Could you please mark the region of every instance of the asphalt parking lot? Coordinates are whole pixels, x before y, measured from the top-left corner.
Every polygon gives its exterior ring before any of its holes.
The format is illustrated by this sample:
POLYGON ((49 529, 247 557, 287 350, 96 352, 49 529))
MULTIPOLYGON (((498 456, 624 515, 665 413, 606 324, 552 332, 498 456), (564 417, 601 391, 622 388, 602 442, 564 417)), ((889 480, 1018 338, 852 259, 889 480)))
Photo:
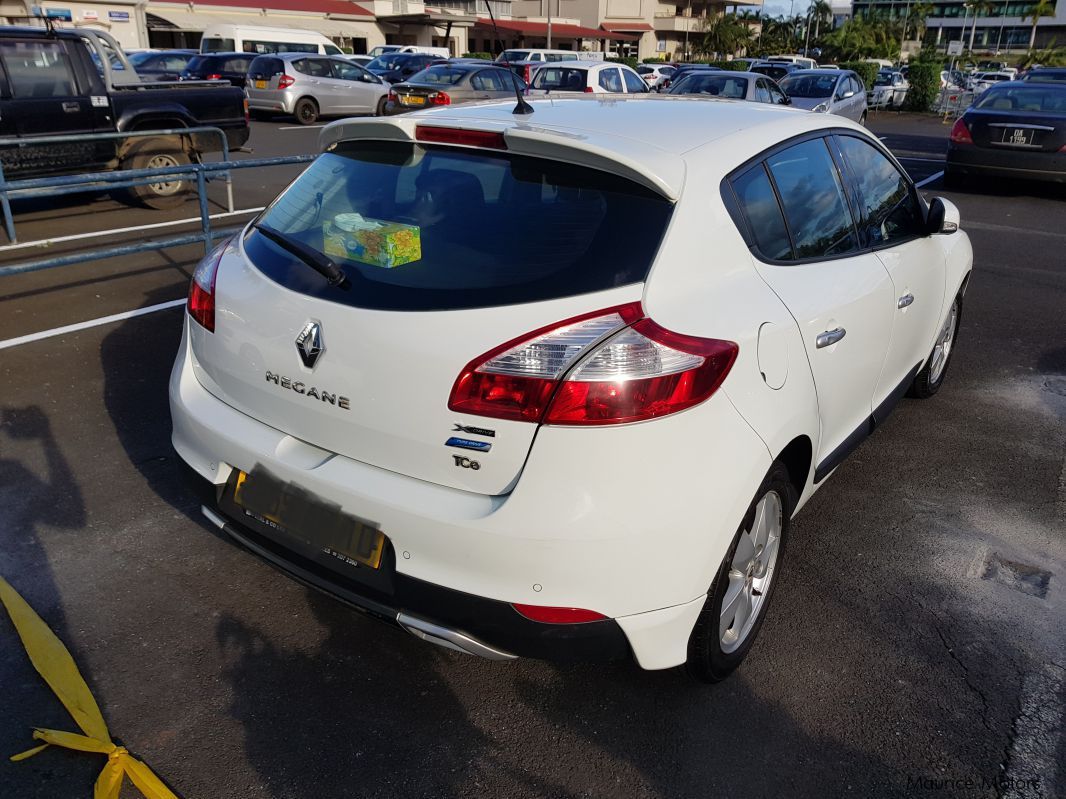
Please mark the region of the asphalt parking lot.
MULTIPOLYGON (((869 123, 929 194, 940 193, 957 203, 976 255, 956 353, 945 388, 930 402, 906 401, 810 501, 796 522, 773 605, 750 659, 725 684, 699 686, 678 672, 642 672, 632 663, 599 666, 488 662, 438 649, 360 616, 284 577, 222 537, 184 488, 171 445, 166 386, 183 319, 180 306, 10 346, 15 338, 183 298, 198 255, 195 247, 0 279, 0 570, 70 647, 116 735, 184 797, 445 797, 966 796, 1052 797, 1066 795, 1066 291, 1066 196, 1061 189, 997 183, 978 193, 945 192, 938 178, 949 128, 938 119, 881 113, 869 123)), ((32 671, 9 623, 0 620, 0 683, 5 691, 0 753, 29 749, 31 727, 74 728, 56 699, 32 671)), ((22 239, 192 217, 195 204, 161 216, 97 197, 17 208, 22 239)), ((23 763, 0 763, 0 795, 23 798, 88 796, 102 759, 51 749, 23 763)), ((318 132, 282 121, 253 124, 255 155, 311 152, 318 132)), ((238 208, 262 206, 297 172, 282 168, 238 177, 238 208)))

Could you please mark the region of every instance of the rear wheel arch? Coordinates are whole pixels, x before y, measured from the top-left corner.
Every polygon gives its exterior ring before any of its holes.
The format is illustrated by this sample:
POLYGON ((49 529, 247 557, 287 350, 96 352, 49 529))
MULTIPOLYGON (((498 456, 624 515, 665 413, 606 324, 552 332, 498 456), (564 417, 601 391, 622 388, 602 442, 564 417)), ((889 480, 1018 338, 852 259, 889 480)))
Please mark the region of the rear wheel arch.
POLYGON ((800 435, 790 441, 778 455, 775 460, 783 463, 788 472, 790 480, 795 489, 797 499, 801 497, 806 487, 813 463, 813 445, 811 439, 806 435, 800 435))

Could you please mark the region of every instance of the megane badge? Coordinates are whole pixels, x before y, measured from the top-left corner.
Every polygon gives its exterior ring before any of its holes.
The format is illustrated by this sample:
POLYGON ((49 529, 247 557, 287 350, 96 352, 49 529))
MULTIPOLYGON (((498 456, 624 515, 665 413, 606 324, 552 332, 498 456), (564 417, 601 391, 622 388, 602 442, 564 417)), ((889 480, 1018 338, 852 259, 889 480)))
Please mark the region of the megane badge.
POLYGON ((321 325, 317 322, 309 321, 302 330, 296 339, 296 346, 303 364, 309 369, 313 369, 317 361, 324 351, 321 333, 321 325))

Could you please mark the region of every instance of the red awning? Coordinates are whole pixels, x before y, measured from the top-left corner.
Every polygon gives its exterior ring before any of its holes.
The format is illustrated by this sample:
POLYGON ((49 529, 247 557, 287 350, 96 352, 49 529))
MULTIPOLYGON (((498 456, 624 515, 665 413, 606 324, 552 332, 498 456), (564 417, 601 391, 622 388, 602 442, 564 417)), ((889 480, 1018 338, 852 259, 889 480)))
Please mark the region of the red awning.
MULTIPOLYGON (((634 40, 639 37, 624 34, 567 24, 553 23, 551 29, 553 37, 566 38, 627 40, 634 40)), ((496 20, 496 26, 499 31, 524 36, 547 37, 547 24, 543 22, 536 22, 510 19, 510 20, 496 20)), ((492 21, 487 18, 478 18, 476 25, 480 28, 492 29, 492 21)))
MULTIPOLYGON (((270 11, 308 12, 346 16, 374 16, 370 11, 348 0, 192 0, 191 6, 201 6, 247 8, 270 11)), ((249 25, 257 24, 258 20, 249 19, 249 25)), ((284 22, 280 19, 273 19, 274 23, 284 22)), ((272 21, 267 17, 264 22, 268 24, 272 21)))
POLYGON ((639 22, 628 23, 616 22, 605 22, 600 25, 604 30, 614 32, 614 31, 631 32, 645 32, 654 30, 653 26, 647 23, 639 22))

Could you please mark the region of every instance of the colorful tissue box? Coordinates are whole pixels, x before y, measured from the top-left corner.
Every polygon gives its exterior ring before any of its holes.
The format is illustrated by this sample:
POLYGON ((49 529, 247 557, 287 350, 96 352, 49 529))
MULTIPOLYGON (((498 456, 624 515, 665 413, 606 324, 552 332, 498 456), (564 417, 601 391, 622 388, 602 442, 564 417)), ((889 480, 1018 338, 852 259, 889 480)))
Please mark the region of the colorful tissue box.
POLYGON ((327 222, 324 226, 324 251, 327 256, 349 259, 385 268, 391 268, 421 260, 420 230, 418 226, 366 219, 352 230, 344 230, 340 225, 327 222))

